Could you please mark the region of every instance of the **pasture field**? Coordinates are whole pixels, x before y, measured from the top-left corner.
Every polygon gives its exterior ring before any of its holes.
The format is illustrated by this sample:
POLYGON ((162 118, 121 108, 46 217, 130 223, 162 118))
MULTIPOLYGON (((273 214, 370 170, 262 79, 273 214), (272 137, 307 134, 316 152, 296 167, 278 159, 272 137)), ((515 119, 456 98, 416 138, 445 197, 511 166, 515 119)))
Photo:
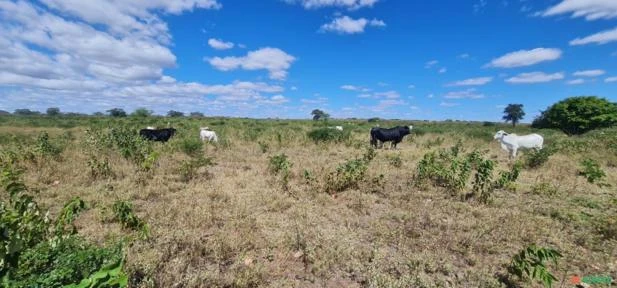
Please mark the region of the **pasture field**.
MULTIPOLYGON (((493 136, 498 129, 524 134, 533 132, 528 126, 512 127, 485 123, 404 121, 380 121, 379 126, 414 125, 412 132, 395 150, 369 148, 368 130, 376 124, 361 120, 331 120, 327 123, 304 120, 270 120, 203 118, 16 117, 0 116, 0 148, 2 167, 21 170, 21 177, 39 205, 55 219, 65 204, 78 195, 88 207, 73 222, 80 236, 99 245, 123 241, 126 258, 124 266, 131 287, 509 287, 541 287, 540 282, 517 278, 509 269, 513 256, 533 244, 561 252, 558 263, 546 267, 557 278, 553 287, 571 287, 570 275, 608 275, 617 280, 617 129, 605 129, 570 137, 553 130, 534 130, 545 137, 545 147, 554 153, 545 162, 530 151, 519 153, 518 162, 510 161, 493 136), (179 133, 167 143, 148 143, 132 138, 141 127, 156 125, 164 128, 169 120, 179 133), (335 140, 315 143, 307 133, 323 126, 343 125, 344 131, 335 140), (119 203, 129 203, 138 220, 134 226, 111 220, 119 203), (219 136, 218 144, 200 144, 199 126, 209 126, 219 136), (521 167, 519 176, 498 185, 494 184, 507 172, 521 167), (462 178, 461 166, 472 169, 462 178)), ((9 197, 3 190, 3 202, 9 197)))

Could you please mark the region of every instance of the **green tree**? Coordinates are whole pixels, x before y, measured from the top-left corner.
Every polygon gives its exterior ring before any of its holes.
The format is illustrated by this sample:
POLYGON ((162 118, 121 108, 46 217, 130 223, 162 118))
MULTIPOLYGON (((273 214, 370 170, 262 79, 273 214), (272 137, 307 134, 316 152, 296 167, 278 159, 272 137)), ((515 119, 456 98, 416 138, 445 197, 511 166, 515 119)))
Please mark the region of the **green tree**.
POLYGON ((169 110, 171 111, 168 111, 167 116, 170 117, 183 117, 185 113, 173 110, 169 110))
POLYGON ((312 116, 313 114, 313 120, 317 121, 318 120, 322 119, 325 120, 329 119, 330 115, 319 109, 314 109, 311 113, 312 116))
POLYGON ((581 134, 595 129, 613 126, 617 123, 617 104, 609 101, 607 99, 594 96, 578 96, 568 98, 558 102, 549 107, 538 116, 532 123, 532 127, 537 128, 557 128, 570 135, 581 134))
POLYGON ((33 111, 29 109, 16 109, 14 112, 15 115, 29 116, 32 115, 38 115, 41 113, 38 111, 33 111))
POLYGON ((56 116, 60 115, 60 109, 56 107, 49 107, 51 108, 47 108, 46 113, 49 116, 56 116))
POLYGON ((191 112, 190 115, 191 117, 196 118, 200 118, 204 117, 204 114, 200 112, 191 112))
POLYGON ((523 104, 509 104, 504 110, 504 116, 501 118, 507 122, 511 122, 513 126, 514 128, 520 120, 522 120, 525 115, 525 113, 523 110, 523 104))
POLYGON ((95 116, 104 116, 104 113, 102 112, 96 112, 91 115, 95 116))
POLYGON ((123 109, 119 108, 115 108, 105 111, 108 112, 110 116, 115 117, 126 117, 127 115, 127 114, 123 109))
POLYGON ((154 112, 145 108, 139 108, 135 110, 131 115, 137 117, 143 117, 143 118, 151 116, 153 113, 154 112))

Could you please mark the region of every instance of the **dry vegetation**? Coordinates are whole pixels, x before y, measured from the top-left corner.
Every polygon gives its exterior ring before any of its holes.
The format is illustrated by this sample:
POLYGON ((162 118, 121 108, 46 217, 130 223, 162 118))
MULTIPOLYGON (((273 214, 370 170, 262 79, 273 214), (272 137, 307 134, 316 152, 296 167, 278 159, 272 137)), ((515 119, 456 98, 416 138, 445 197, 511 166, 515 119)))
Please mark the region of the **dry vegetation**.
MULTIPOLYGON (((495 190, 487 204, 474 199, 462 200, 444 188, 415 183, 417 165, 427 152, 452 147, 461 139, 465 153, 480 150, 484 158, 497 161, 496 171, 509 170, 514 164, 492 139, 492 135, 499 127, 477 124, 411 122, 415 128, 397 150, 379 149, 359 182, 342 191, 327 190, 328 180, 339 165, 353 159, 362 159, 367 152, 369 123, 361 121, 334 121, 327 125, 343 125, 352 135, 340 143, 313 143, 306 134, 319 124, 307 121, 246 120, 238 119, 180 119, 172 124, 180 133, 167 144, 154 143, 153 149, 159 155, 149 171, 121 156, 114 147, 98 151, 85 144, 88 127, 106 128, 127 125, 136 129, 168 120, 131 120, 99 119, 29 121, 4 117, 0 123, 0 149, 18 151, 16 142, 31 148, 42 131, 48 132, 51 143, 63 149, 58 157, 19 159, 18 164, 25 169, 25 184, 38 189, 35 199, 54 216, 74 196, 80 196, 91 208, 78 217, 75 224, 81 236, 101 244, 138 233, 109 220, 113 204, 119 199, 131 202, 136 213, 149 226, 149 237, 136 237, 124 247, 127 254, 125 268, 134 287, 508 287, 535 287, 540 284, 512 277, 507 268, 514 255, 531 244, 557 249, 563 255, 558 266, 548 267, 558 279, 557 287, 571 275, 617 275, 617 143, 615 130, 569 138, 555 131, 542 130, 547 146, 560 148, 545 164, 535 169, 524 168, 514 184, 495 190), (191 139, 198 139, 198 126, 209 126, 219 134, 220 143, 203 145, 193 156, 186 155, 191 139), (590 183, 579 174, 581 159, 595 159, 606 174, 601 185, 590 183), (291 162, 287 177, 269 170, 271 157, 282 154, 291 162), (91 155, 108 160, 108 173, 92 174, 91 155), (187 167, 199 155, 211 159, 212 163, 187 167), (188 178, 182 170, 192 169, 188 178)), ((529 128, 521 127, 519 133, 529 132, 529 128)), ((396 123, 379 123, 383 128, 396 123)), ((462 192, 471 190, 469 183, 462 192)))

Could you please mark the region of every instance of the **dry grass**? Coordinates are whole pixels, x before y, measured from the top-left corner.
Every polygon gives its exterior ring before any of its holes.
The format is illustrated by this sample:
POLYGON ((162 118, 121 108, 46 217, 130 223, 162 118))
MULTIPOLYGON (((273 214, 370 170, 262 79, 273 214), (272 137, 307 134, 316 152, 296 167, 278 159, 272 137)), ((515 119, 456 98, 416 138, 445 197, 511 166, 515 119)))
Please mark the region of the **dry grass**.
MULTIPOLYGON (((228 128, 223 132, 228 146, 205 145, 203 154, 214 157, 216 165, 200 169, 198 177, 186 183, 178 175, 179 162, 189 157, 168 147, 175 143, 155 144, 155 150, 164 152, 152 172, 136 172, 135 165, 116 154, 111 154, 110 163, 116 178, 95 180, 89 177, 88 157, 80 144, 84 128, 72 128, 75 139, 63 152, 60 159, 26 164, 26 184, 41 190, 36 199, 54 214, 73 196, 79 196, 94 208, 79 217, 77 224, 81 235, 100 243, 132 233, 104 220, 109 208, 118 199, 132 201, 137 214, 150 225, 151 237, 147 240, 135 240, 127 249, 128 257, 127 270, 134 275, 143 275, 140 287, 506 287, 500 281, 512 256, 532 243, 555 248, 564 255, 558 268, 553 270, 558 278, 573 275, 610 274, 617 279, 617 238, 607 239, 595 230, 596 219, 616 215, 617 167, 604 165, 610 187, 598 187, 577 176, 578 162, 584 157, 614 161, 613 151, 594 151, 584 154, 557 153, 540 169, 523 171, 513 190, 497 190, 490 205, 453 198, 440 188, 416 189, 413 179, 418 161, 430 150, 454 145, 458 139, 454 134, 433 134, 413 135, 399 145, 399 150, 379 150, 377 156, 369 165, 367 180, 358 188, 330 195, 322 191, 325 176, 343 162, 363 155, 367 144, 366 133, 355 131, 348 144, 314 145, 301 133, 292 134, 280 144, 274 134, 262 134, 258 140, 269 144, 269 151, 263 154, 256 141, 245 139, 243 130, 228 128), (293 164, 289 188, 284 190, 278 178, 268 173, 268 156, 285 153, 293 164), (400 168, 393 167, 390 160, 397 155, 403 161, 400 168), (427 143, 444 138, 442 145, 427 148, 427 143), (308 181, 302 176, 306 169, 316 180, 308 181), (383 186, 370 183, 381 175, 383 186)), ((475 138, 461 138, 468 150, 476 147, 498 163, 499 169, 504 170, 511 164, 498 144, 475 138)), ((53 139, 66 130, 57 128, 16 128, 1 125, 0 135, 34 135, 45 129, 53 139)), ((536 287, 528 282, 518 282, 521 287, 536 287)))

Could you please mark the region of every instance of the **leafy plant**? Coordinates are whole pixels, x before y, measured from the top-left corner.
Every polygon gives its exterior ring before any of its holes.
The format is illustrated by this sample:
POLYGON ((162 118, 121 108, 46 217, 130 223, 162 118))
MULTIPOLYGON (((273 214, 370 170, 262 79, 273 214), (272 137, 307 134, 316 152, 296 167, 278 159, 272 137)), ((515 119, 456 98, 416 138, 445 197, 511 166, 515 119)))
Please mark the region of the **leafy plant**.
POLYGON ((551 196, 555 195, 559 192, 558 191, 557 187, 556 187, 551 184, 546 182, 542 182, 542 183, 537 184, 532 187, 532 193, 542 195, 547 195, 551 196))
POLYGON ((579 174, 585 177, 589 183, 597 183, 602 186, 602 183, 597 182, 606 176, 606 174, 602 169, 597 161, 590 159, 585 159, 580 163, 583 167, 579 170, 579 174))
POLYGON ((258 141, 258 144, 262 153, 264 153, 264 154, 268 152, 269 148, 269 147, 268 143, 260 141, 258 141))
POLYGON ((124 260, 118 258, 118 261, 113 262, 103 267, 99 270, 94 273, 87 278, 83 279, 79 284, 73 284, 64 287, 66 288, 101 288, 106 287, 115 288, 128 287, 128 276, 122 270, 124 260))
POLYGON ((37 136, 35 150, 37 151, 39 155, 46 157, 56 157, 62 152, 61 149, 51 143, 49 137, 48 133, 44 131, 37 136))
POLYGON ((529 168, 536 168, 540 167, 546 163, 549 159, 549 157, 553 155, 556 151, 555 149, 547 148, 545 146, 545 148, 537 150, 533 149, 529 151, 529 152, 525 154, 525 166, 529 168))
POLYGON ((196 156, 202 153, 203 146, 203 142, 198 138, 192 137, 188 137, 190 138, 185 138, 181 140, 178 144, 181 151, 190 156, 196 156))
POLYGON ((402 166, 402 159, 399 154, 387 157, 389 158, 389 164, 394 167, 397 168, 403 167, 402 166))
POLYGON ((506 187, 511 183, 515 183, 518 178, 520 174, 522 166, 521 162, 516 162, 512 167, 510 171, 502 171, 499 173, 499 177, 498 179, 495 183, 495 188, 499 189, 502 188, 506 187))
POLYGON ((493 189, 492 176, 495 164, 494 162, 488 159, 480 159, 477 164, 477 171, 475 175, 474 174, 473 191, 474 193, 482 203, 488 203, 490 199, 493 189))
POLYGON ((65 204, 58 217, 56 220, 55 230, 56 235, 61 235, 65 234, 67 224, 71 226, 68 234, 73 234, 77 233, 77 230, 73 223, 74 220, 79 214, 87 209, 85 202, 78 197, 74 197, 72 200, 65 204))
POLYGON ((546 287, 552 287, 552 283, 558 279, 547 270, 547 262, 551 262, 555 265, 557 265, 558 259, 563 256, 556 250, 549 248, 537 247, 534 243, 528 247, 522 250, 512 258, 510 268, 511 272, 520 278, 528 277, 531 281, 536 280, 541 282, 546 287))
POLYGON ((350 160, 338 166, 334 172, 328 174, 326 181, 326 192, 331 193, 338 192, 353 188, 358 188, 358 185, 364 178, 368 169, 368 161, 361 159, 353 159, 355 160, 350 160))
POLYGON ((198 168, 210 166, 214 164, 212 158, 208 158, 201 155, 199 157, 186 160, 182 161, 180 165, 179 172, 183 181, 187 182, 194 179, 198 176, 198 168))
POLYGON ((131 202, 118 200, 113 204, 112 208, 114 215, 114 220, 120 222, 123 228, 132 229, 130 230, 140 231, 143 237, 146 238, 149 236, 149 228, 147 223, 134 214, 132 204, 131 202))
POLYGON ((369 162, 373 160, 376 157, 377 153, 375 149, 373 147, 369 146, 366 150, 364 154, 362 159, 365 161, 369 162))
POLYGON ((100 161, 96 156, 92 155, 88 161, 88 166, 90 170, 90 177, 93 179, 102 179, 111 178, 115 176, 114 172, 112 170, 108 159, 104 158, 100 161))
POLYGON ((326 142, 337 142, 335 143, 343 142, 349 140, 351 133, 347 130, 342 131, 325 127, 323 128, 318 128, 313 130, 308 133, 308 137, 315 143, 326 142))
POLYGON ((282 154, 269 157, 269 170, 272 174, 281 176, 281 179, 284 189, 288 189, 289 178, 290 176, 291 170, 293 163, 289 161, 288 157, 284 153, 282 154))

